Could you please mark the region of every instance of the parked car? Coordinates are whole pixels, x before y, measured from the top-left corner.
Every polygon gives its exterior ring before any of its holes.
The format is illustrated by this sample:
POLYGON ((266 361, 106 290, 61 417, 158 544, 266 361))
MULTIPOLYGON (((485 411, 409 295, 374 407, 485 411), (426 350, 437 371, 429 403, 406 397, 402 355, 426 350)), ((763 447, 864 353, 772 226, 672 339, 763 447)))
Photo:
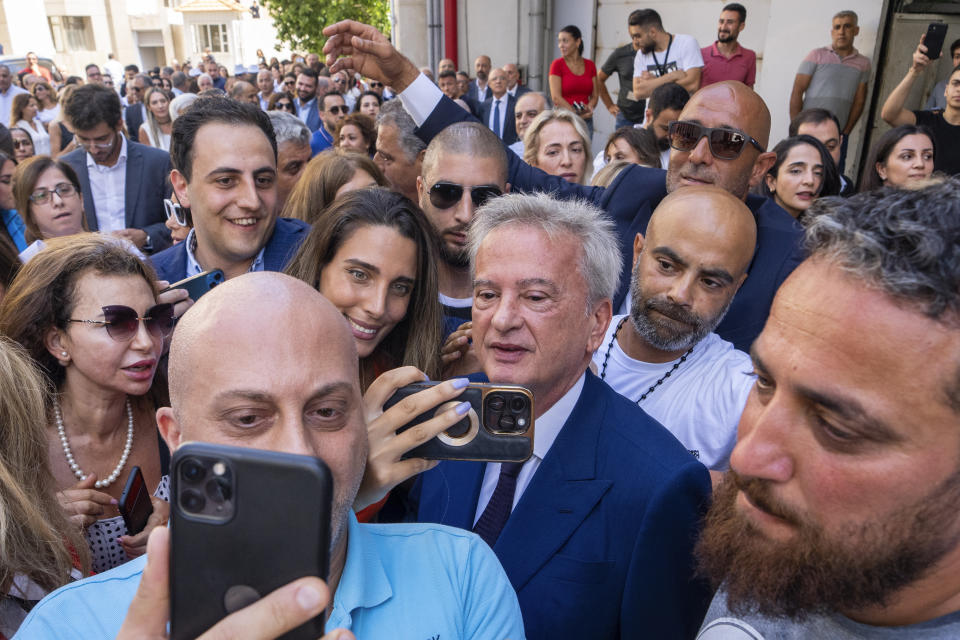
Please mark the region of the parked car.
MULTIPOLYGON (((15 76, 27 66, 26 57, 0 57, 0 64, 7 65, 10 70, 11 74, 15 76)), ((42 57, 38 58, 39 65, 49 70, 55 83, 62 83, 64 79, 56 65, 51 59, 42 57)))

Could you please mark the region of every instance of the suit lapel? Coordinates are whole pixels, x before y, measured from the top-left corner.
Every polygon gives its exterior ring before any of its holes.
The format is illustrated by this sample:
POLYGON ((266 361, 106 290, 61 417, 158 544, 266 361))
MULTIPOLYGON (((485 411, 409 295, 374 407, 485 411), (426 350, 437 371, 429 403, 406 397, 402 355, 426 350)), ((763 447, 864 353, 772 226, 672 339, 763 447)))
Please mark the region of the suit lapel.
POLYGON ((78 178, 83 189, 83 200, 85 217, 90 231, 99 231, 99 226, 97 220, 95 205, 90 182, 89 169, 86 163, 86 151, 83 151, 80 161, 74 166, 78 174, 78 178))
POLYGON ((565 543, 602 498, 612 483, 596 479, 597 446, 606 407, 600 388, 601 382, 589 372, 580 398, 513 512, 494 548, 516 590, 520 590, 531 578, 565 543))
POLYGON ((423 475, 419 510, 417 522, 434 522, 469 530, 472 528, 486 463, 478 462, 454 461, 440 463, 437 467, 423 475))
POLYGON ((142 181, 143 155, 136 143, 128 142, 126 171, 125 172, 125 227, 130 228, 135 226, 135 215, 142 181))

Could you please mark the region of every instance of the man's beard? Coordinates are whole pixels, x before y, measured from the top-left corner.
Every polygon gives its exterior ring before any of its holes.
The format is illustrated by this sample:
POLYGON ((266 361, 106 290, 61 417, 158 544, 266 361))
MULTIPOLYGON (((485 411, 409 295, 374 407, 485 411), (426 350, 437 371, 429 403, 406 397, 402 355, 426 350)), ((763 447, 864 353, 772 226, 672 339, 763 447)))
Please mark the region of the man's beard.
POLYGON ((828 536, 819 525, 810 522, 774 498, 769 481, 744 478, 731 471, 717 488, 696 550, 700 572, 726 591, 728 609, 738 615, 757 614, 801 620, 812 614, 845 613, 873 606, 886 606, 895 593, 918 580, 960 541, 956 524, 956 505, 960 495, 960 472, 956 473, 918 502, 901 509, 883 520, 846 525, 839 535, 828 536), (735 508, 738 490, 743 491, 755 505, 795 526, 797 535, 787 543, 767 539, 735 508))
POLYGON ((724 35, 724 32, 718 31, 718 38, 717 36, 718 41, 722 43, 726 43, 736 41, 737 35, 732 32, 729 32, 724 35))
MULTIPOLYGON (((441 258, 450 266, 454 268, 461 269, 469 267, 469 252, 466 247, 460 248, 455 248, 449 245, 441 236, 438 240, 438 248, 441 258)), ((444 230, 444 234, 448 232, 465 233, 467 228, 451 228, 444 230)))
POLYGON ((649 54, 654 52, 656 48, 656 42, 654 41, 648 44, 642 44, 640 47, 640 51, 644 54, 649 54))
POLYGON ((705 318, 682 306, 659 297, 644 297, 640 269, 641 260, 638 259, 632 275, 630 319, 634 329, 641 339, 651 346, 662 351, 679 351, 691 348, 715 329, 726 313, 732 301, 732 297, 715 316, 705 318), (679 329, 674 324, 655 319, 649 312, 655 311, 685 325, 688 329, 679 329))
POLYGON ((661 138, 656 138, 656 145, 660 152, 667 151, 671 145, 669 136, 665 136, 661 138))

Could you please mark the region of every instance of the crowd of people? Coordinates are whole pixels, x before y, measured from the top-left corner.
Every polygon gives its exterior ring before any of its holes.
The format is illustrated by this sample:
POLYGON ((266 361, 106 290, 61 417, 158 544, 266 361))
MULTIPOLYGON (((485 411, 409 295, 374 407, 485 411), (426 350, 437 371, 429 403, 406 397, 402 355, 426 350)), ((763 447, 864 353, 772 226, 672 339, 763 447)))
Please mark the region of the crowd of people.
MULTIPOLYGON (((960 123, 960 66, 955 66, 928 110, 904 109, 910 89, 931 61, 921 40, 907 76, 885 100, 881 114, 893 127, 876 141, 860 182, 844 174, 846 140, 863 111, 871 65, 856 49, 857 15, 844 10, 831 17, 831 43, 801 60, 791 98, 788 136, 774 143, 769 106, 754 90, 756 54, 738 44, 747 9, 734 2, 722 8, 715 42, 702 48, 691 35, 670 33, 650 8, 626 16, 631 39, 599 66, 585 57, 580 28, 561 29, 546 93, 525 88, 518 65, 477 57, 472 78, 447 59, 421 70, 372 27, 349 21, 325 27, 325 50, 228 74, 215 60, 145 71, 110 60, 60 84, 34 59, 17 77, 0 65, 0 109, 10 108, 8 126, 0 129, 0 610, 0 637, 165 637, 169 617, 170 457, 184 441, 211 442, 315 456, 327 463, 334 481, 329 575, 300 579, 227 616, 212 631, 222 637, 278 637, 325 610, 329 640, 357 637, 562 638, 950 638, 960 633, 960 523, 951 508, 959 493, 960 193, 953 141, 960 123), (473 381, 521 385, 534 395, 532 454, 525 462, 430 461, 407 453, 465 420, 464 389, 473 381), (117 509, 126 478, 138 466, 149 489, 152 513, 142 531, 130 531, 117 509), (169 284, 216 269, 227 280, 197 300, 169 284), (619 125, 598 153, 591 149, 592 114, 602 101, 619 125), (395 391, 423 380, 443 381, 391 404, 395 391), (621 87, 615 100, 604 85, 616 74, 621 87)), ((949 50, 960 63, 960 39, 949 50)))

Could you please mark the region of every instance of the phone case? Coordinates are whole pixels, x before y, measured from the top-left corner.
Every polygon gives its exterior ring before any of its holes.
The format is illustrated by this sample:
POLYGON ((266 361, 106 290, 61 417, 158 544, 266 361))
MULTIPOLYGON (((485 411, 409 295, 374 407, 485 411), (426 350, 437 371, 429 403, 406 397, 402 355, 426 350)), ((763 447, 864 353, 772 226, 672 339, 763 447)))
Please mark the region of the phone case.
POLYGON ((182 280, 171 285, 164 291, 179 288, 185 289, 188 293, 190 298, 195 302, 204 294, 224 281, 224 274, 222 270, 218 269, 214 269, 182 280))
POLYGON ((153 505, 141 471, 140 466, 134 466, 129 474, 118 505, 118 509, 123 519, 129 535, 135 535, 141 532, 145 527, 149 518, 153 511, 153 505))
POLYGON ((927 56, 932 60, 936 60, 941 56, 947 30, 947 25, 944 23, 930 23, 924 40, 924 44, 927 49, 927 56))
MULTIPOLYGON (((330 525, 332 482, 329 470, 322 461, 313 457, 202 443, 186 443, 175 451, 171 466, 171 532, 172 542, 170 572, 171 606, 170 637, 175 640, 195 638, 231 612, 249 604, 297 578, 312 575, 327 579, 329 567, 330 525), (189 512, 181 499, 199 486, 195 481, 181 478, 181 472, 197 461, 214 460, 225 463, 227 475, 218 480, 211 474, 210 482, 224 482, 215 486, 228 514, 223 522, 189 512)), ((282 636, 286 639, 316 639, 323 635, 324 619, 322 615, 282 636)), ((214 496, 205 484, 206 497, 214 496)))
MULTIPOLYGON (((463 401, 471 402, 472 409, 462 420, 438 436, 411 450, 401 457, 406 458, 420 457, 430 459, 466 460, 494 462, 525 462, 533 453, 534 421, 533 394, 521 386, 480 383, 471 383, 457 399, 426 411, 397 431, 402 432, 411 426, 429 420, 438 412, 442 412, 463 401), (498 422, 506 414, 517 420, 522 417, 526 424, 522 432, 498 433, 498 422), (490 399, 499 394, 507 399, 507 405, 511 399, 523 400, 523 407, 513 411, 508 405, 499 411, 490 411, 490 399)), ((384 404, 384 411, 404 398, 437 384, 433 382, 411 384, 401 388, 384 404)))

